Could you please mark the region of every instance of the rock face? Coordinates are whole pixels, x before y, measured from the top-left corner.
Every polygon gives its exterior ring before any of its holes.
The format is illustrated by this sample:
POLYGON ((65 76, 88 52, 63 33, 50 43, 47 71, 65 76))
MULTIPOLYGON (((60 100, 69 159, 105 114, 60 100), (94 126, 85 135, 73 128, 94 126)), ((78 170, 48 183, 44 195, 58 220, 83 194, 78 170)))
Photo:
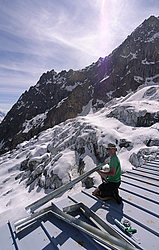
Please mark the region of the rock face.
MULTIPOLYGON (((91 166, 92 158, 96 163, 99 160, 104 159, 108 157, 108 153, 103 145, 98 145, 98 138, 96 130, 91 126, 85 122, 78 122, 74 119, 73 121, 61 123, 61 126, 56 126, 49 131, 48 130, 49 137, 46 136, 46 131, 44 131, 45 137, 42 133, 38 139, 42 142, 39 148, 34 140, 32 148, 29 141, 29 145, 20 146, 18 155, 19 159, 23 157, 25 151, 25 158, 20 164, 20 173, 14 178, 20 182, 24 181, 29 190, 30 191, 37 187, 48 189, 55 189, 77 177, 77 176, 82 174, 86 171, 86 165, 91 166), (83 160, 88 157, 89 165, 83 160)), ((88 177, 83 181, 83 185, 87 188, 92 187, 94 183, 92 177, 88 177)))
POLYGON ((112 106, 112 109, 108 115, 108 117, 113 117, 119 120, 125 124, 128 125, 136 127, 149 127, 158 122, 159 122, 159 85, 155 85, 151 87, 146 87, 142 89, 142 88, 135 93, 130 95, 124 102, 123 98, 120 103, 117 105, 112 106), (147 89, 146 91, 144 90, 147 89))
POLYGON ((109 117, 114 117, 125 123, 127 125, 129 125, 139 127, 149 127, 157 122, 159 122, 159 111, 150 113, 151 112, 147 112, 147 110, 142 110, 138 112, 136 111, 134 107, 126 106, 120 106, 113 110, 108 116, 109 117))
MULTIPOLYGON (((84 111, 88 111, 90 106, 95 110, 102 107, 109 101, 115 97, 125 96, 129 92, 138 88, 138 86, 144 84, 159 83, 159 55, 158 51, 159 37, 159 18, 152 16, 146 20, 116 49, 108 56, 101 58, 95 63, 81 70, 76 71, 70 70, 57 73, 53 70, 43 74, 37 84, 24 93, 22 95, 17 102, 8 113, 0 125, 0 153, 3 153, 10 149, 14 148, 21 142, 28 140, 42 131, 68 119, 73 118, 84 111)), ((147 113, 135 122, 139 126, 148 126, 151 119, 158 119, 159 113, 151 115, 147 113), (142 122, 146 120, 146 123, 142 122)))
POLYGON ((145 149, 141 149, 136 153, 134 153, 130 156, 129 160, 133 166, 138 167, 142 166, 145 162, 146 161, 150 161, 156 159, 157 155, 157 153, 155 149, 153 148, 143 148, 145 149))

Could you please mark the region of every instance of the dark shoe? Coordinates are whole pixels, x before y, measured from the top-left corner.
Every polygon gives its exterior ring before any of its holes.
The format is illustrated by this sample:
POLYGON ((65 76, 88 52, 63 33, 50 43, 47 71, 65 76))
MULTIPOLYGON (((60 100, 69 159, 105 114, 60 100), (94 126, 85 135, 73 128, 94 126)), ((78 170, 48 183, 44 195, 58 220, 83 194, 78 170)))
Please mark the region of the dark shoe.
POLYGON ((121 204, 122 202, 122 198, 119 196, 118 191, 119 190, 114 190, 113 195, 114 200, 115 199, 118 204, 121 204))

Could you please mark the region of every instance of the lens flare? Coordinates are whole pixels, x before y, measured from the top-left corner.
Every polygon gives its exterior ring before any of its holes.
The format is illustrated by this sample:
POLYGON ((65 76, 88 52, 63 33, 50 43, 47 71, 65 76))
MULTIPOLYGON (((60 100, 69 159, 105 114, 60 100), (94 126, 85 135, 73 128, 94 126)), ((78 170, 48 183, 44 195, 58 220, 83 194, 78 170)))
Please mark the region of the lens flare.
POLYGON ((100 33, 100 46, 103 50, 106 45, 107 37, 109 36, 108 32, 109 28, 108 30, 109 21, 108 23, 109 19, 109 10, 110 0, 103 0, 101 1, 100 12, 100 25, 99 29, 100 33))
POLYGON ((100 17, 100 31, 105 33, 106 32, 106 28, 108 24, 108 15, 109 13, 108 8, 109 4, 109 0, 102 0, 101 2, 100 17))

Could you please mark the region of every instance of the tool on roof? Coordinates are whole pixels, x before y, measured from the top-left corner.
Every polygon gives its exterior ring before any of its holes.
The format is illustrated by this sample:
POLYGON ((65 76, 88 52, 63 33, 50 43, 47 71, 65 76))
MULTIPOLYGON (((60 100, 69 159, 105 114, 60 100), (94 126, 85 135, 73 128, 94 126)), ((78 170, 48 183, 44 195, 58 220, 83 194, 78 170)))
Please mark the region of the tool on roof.
POLYGON ((122 222, 117 219, 115 219, 110 213, 109 215, 113 220, 116 225, 121 229, 136 242, 139 244, 141 243, 141 240, 133 235, 135 234, 134 233, 138 232, 137 231, 137 230, 132 228, 131 226, 131 222, 126 219, 122 220, 122 222))
POLYGON ((137 230, 132 228, 130 222, 128 225, 128 221, 121 223, 118 219, 114 219, 114 222, 124 231, 128 234, 132 233, 136 233, 137 231, 137 230))

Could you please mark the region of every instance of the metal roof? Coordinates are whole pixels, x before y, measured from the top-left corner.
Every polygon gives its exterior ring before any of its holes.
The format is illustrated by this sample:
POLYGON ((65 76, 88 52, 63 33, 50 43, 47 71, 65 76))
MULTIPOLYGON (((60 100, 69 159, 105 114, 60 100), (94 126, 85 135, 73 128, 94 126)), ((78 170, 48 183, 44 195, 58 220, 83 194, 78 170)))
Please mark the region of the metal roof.
MULTIPOLYGON (((122 174, 122 181, 119 192, 123 200, 121 204, 117 204, 115 200, 102 201, 91 195, 94 188, 88 189, 58 202, 55 207, 61 210, 65 207, 78 203, 82 203, 86 206, 108 225, 126 239, 133 244, 136 248, 148 250, 155 249, 157 250, 159 245, 159 197, 159 159, 146 163, 142 166, 122 174), (114 220, 115 218, 119 220, 126 219, 131 223, 132 228, 136 228, 137 232, 131 235, 128 235, 117 226, 114 220)), ((0 241, 1 239, 0 249, 5 250, 9 250, 13 249, 20 250, 29 250, 70 249, 117 249, 112 242, 112 244, 105 245, 95 237, 83 230, 68 222, 67 218, 65 219, 55 216, 55 214, 45 211, 41 217, 37 217, 20 229, 16 230, 14 222, 10 222, 0 228, 0 241)), ((75 222, 79 219, 88 223, 88 219, 82 214, 74 213, 75 222)), ((89 225, 94 226, 92 220, 89 225)))

